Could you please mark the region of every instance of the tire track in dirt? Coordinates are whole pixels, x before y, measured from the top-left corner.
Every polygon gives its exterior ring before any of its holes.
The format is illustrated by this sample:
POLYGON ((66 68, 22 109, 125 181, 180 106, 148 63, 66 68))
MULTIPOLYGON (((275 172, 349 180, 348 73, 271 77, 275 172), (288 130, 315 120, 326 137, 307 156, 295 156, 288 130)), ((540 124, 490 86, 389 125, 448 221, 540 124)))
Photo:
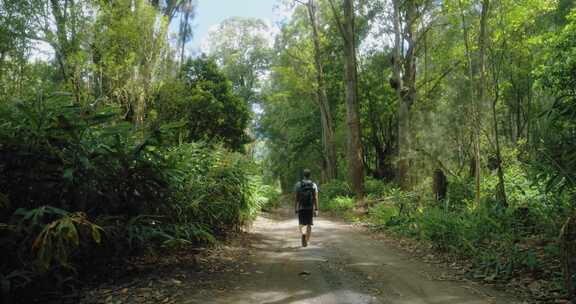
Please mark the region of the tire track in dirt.
POLYGON ((346 304, 374 304, 378 303, 403 304, 447 304, 522 303, 506 295, 470 282, 459 282, 435 280, 432 275, 444 271, 435 266, 416 261, 397 250, 340 221, 323 218, 316 218, 311 241, 309 246, 305 248, 300 247, 296 219, 286 210, 281 210, 276 213, 262 216, 256 221, 250 232, 250 242, 246 245, 251 253, 240 260, 248 266, 244 274, 232 273, 219 278, 220 289, 214 290, 197 290, 188 293, 182 299, 181 303, 231 303, 246 304, 250 303, 283 304, 293 303, 346 304))

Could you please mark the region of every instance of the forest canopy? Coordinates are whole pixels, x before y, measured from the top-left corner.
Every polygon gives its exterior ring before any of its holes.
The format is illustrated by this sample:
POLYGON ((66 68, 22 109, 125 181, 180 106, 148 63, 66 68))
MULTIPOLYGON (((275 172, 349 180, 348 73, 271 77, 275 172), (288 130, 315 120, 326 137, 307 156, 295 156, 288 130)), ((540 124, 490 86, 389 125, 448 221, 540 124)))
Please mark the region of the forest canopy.
POLYGON ((576 156, 576 6, 573 0, 276 0, 283 17, 275 23, 251 17, 230 17, 214 27, 203 44, 204 53, 191 51, 198 3, 192 0, 0 0, 0 241, 1 246, 0 283, 3 300, 30 303, 49 293, 59 298, 80 285, 76 279, 112 259, 137 255, 150 248, 165 250, 209 244, 249 224, 262 209, 277 204, 280 192, 290 193, 306 167, 320 185, 320 208, 381 230, 430 242, 435 249, 469 259, 474 270, 493 280, 511 282, 525 273, 570 297, 576 296, 575 228, 576 156))

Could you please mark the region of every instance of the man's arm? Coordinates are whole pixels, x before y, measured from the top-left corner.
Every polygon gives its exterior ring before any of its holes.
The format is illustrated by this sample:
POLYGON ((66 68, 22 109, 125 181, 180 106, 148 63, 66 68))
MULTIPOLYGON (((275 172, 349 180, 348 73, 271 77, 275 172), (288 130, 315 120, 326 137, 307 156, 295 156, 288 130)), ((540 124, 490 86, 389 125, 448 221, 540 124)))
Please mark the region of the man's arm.
POLYGON ((298 195, 296 192, 294 195, 294 208, 296 214, 298 211, 298 195))
POLYGON ((318 216, 318 194, 319 192, 318 187, 315 183, 314 186, 315 189, 314 194, 314 216, 318 216))

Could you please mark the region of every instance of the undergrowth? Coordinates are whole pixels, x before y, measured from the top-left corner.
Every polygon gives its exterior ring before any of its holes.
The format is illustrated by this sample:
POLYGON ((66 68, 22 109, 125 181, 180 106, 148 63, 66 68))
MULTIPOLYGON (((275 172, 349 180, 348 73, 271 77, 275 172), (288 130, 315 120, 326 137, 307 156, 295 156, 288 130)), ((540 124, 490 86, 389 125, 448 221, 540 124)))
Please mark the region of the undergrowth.
POLYGON ((562 224, 569 214, 570 206, 568 196, 547 192, 544 185, 528 182, 528 172, 514 162, 508 164, 506 172, 508 207, 503 207, 495 198, 496 176, 489 176, 483 184, 483 199, 479 205, 473 201, 473 186, 470 181, 454 179, 450 180, 448 198, 439 202, 431 199, 431 193, 414 194, 391 191, 381 200, 370 208, 365 220, 375 229, 389 231, 413 238, 430 242, 436 250, 469 259, 472 264, 472 275, 488 280, 508 282, 519 274, 528 274, 534 280, 547 280, 560 289, 560 248, 557 240, 562 224), (406 201, 407 196, 415 199, 406 201))
POLYGON ((47 294, 58 299, 78 286, 78 275, 91 269, 94 261, 126 257, 153 248, 161 250, 216 241, 218 237, 250 223, 262 207, 269 204, 276 194, 275 189, 263 184, 257 173, 257 165, 243 154, 229 151, 221 146, 198 143, 167 144, 165 140, 177 124, 152 127, 143 129, 125 121, 119 108, 103 105, 74 105, 67 96, 53 96, 45 99, 0 104, 0 242, 2 254, 0 261, 0 281, 2 302, 30 303, 49 300, 47 294))
POLYGON ((561 271, 559 263, 561 249, 557 240, 561 226, 569 215, 571 208, 569 195, 565 193, 554 193, 547 190, 545 184, 530 181, 530 173, 519 161, 515 151, 505 150, 506 168, 505 175, 508 206, 503 206, 496 200, 497 178, 495 174, 485 178, 482 185, 482 200, 479 205, 474 200, 474 188, 472 180, 453 177, 449 179, 448 196, 444 201, 434 201, 431 193, 421 184, 412 192, 404 192, 392 185, 373 180, 366 180, 366 197, 363 202, 355 203, 347 183, 339 181, 334 181, 320 187, 320 207, 325 211, 344 217, 350 218, 354 209, 363 206, 368 210, 360 219, 376 230, 383 230, 404 236, 427 242, 439 251, 468 260, 472 265, 471 276, 491 281, 507 282, 522 274, 527 275, 534 280, 548 280, 554 288, 561 289, 561 271))

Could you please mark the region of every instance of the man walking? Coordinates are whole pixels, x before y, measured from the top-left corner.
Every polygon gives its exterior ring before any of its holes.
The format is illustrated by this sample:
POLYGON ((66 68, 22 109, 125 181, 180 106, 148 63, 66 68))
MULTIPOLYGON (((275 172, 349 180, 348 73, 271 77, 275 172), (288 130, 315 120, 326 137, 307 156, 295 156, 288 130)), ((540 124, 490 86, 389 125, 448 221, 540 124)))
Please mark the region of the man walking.
POLYGON ((304 169, 302 175, 303 175, 303 179, 295 184, 295 212, 298 216, 299 222, 299 230, 301 234, 302 247, 306 247, 310 239, 313 222, 313 216, 317 216, 318 212, 318 188, 316 184, 310 180, 311 173, 309 169, 304 169))

